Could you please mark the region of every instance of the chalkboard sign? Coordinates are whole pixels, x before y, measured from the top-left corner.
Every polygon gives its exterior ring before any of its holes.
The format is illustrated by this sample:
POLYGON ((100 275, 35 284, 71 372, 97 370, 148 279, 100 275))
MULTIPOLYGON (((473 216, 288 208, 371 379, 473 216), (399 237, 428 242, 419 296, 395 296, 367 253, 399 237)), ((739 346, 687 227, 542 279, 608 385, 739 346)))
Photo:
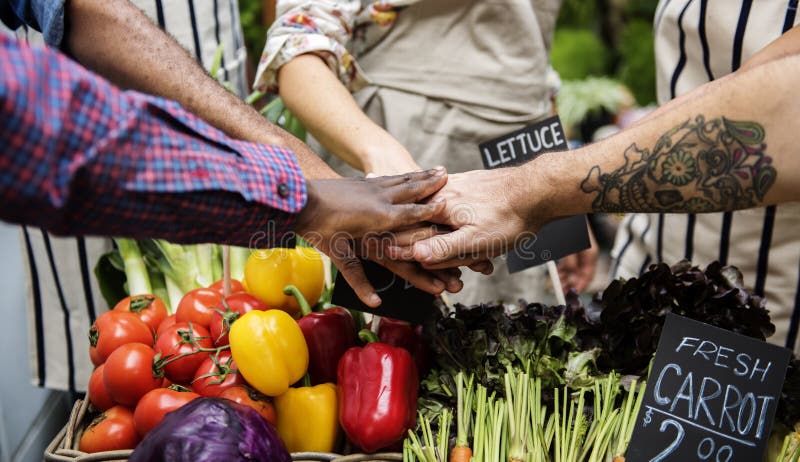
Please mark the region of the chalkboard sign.
POLYGON ((634 462, 689 461, 732 462, 762 460, 775 415, 790 356, 789 350, 670 313, 667 317, 649 377, 645 396, 625 459, 634 462))
POLYGON ((332 297, 332 303, 349 309, 353 309, 375 315, 404 320, 416 324, 421 324, 434 313, 434 296, 415 287, 399 276, 373 261, 362 259, 362 264, 367 277, 382 300, 382 304, 377 308, 372 308, 364 304, 344 278, 340 271, 337 276, 332 297))
MULTIPOLYGON (((516 131, 480 144, 479 148, 484 168, 489 169, 518 165, 531 160, 543 153, 568 150, 568 143, 558 116, 554 116, 516 131)), ((580 251, 590 247, 585 214, 561 219, 550 223, 542 228, 536 235, 529 238, 508 254, 507 264, 510 272, 515 273, 580 251)))

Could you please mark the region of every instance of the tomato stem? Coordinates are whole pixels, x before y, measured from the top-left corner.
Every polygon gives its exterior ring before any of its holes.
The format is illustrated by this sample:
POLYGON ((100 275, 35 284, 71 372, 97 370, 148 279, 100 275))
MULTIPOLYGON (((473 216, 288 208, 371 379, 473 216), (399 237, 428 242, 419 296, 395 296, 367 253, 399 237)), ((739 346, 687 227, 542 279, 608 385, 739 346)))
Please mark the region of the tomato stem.
POLYGON ((93 325, 90 329, 89 334, 90 346, 92 347, 96 347, 99 339, 99 330, 94 326, 93 325))
POLYGON ((130 312, 135 313, 139 313, 151 305, 155 299, 155 297, 151 295, 146 294, 144 295, 136 295, 131 297, 129 301, 129 308, 130 312))

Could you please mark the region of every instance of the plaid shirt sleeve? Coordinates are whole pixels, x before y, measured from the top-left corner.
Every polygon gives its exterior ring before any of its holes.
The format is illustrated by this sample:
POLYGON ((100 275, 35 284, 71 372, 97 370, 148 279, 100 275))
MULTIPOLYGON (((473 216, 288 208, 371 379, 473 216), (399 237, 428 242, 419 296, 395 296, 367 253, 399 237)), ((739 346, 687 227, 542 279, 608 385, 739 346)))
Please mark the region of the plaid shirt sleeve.
POLYGON ((299 167, 290 149, 233 140, 172 102, 131 91, 121 91, 54 50, 30 47, 0 33, 0 166, 0 219, 39 226, 57 234, 158 237, 181 243, 213 242, 246 245, 255 237, 261 246, 275 245, 288 231, 306 202, 306 187, 299 167))

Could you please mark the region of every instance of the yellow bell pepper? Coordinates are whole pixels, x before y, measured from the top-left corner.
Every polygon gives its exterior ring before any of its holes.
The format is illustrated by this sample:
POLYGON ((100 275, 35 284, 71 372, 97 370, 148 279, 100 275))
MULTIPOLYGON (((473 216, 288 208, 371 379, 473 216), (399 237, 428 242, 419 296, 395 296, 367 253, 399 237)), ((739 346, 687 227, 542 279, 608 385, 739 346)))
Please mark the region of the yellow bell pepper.
POLYGON ((294 319, 285 312, 278 310, 265 311, 255 310, 244 314, 231 325, 229 336, 231 353, 239 371, 249 384, 265 395, 274 397, 285 393, 289 386, 302 378, 306 374, 309 356, 307 346, 302 332, 294 319))
POLYGON ((340 438, 340 427, 338 421, 337 389, 333 383, 325 383, 312 387, 289 388, 286 393, 275 398, 274 402, 277 416, 277 432, 286 445, 289 452, 334 452, 340 438))
POLYGON ((309 302, 313 304, 320 298, 324 287, 324 268, 322 259, 318 251, 311 247, 297 247, 292 249, 288 248, 276 248, 253 251, 245 264, 243 283, 246 285, 248 292, 272 308, 281 309, 296 318, 300 318, 300 309, 296 297, 284 294, 284 288, 288 285, 295 285, 309 302))

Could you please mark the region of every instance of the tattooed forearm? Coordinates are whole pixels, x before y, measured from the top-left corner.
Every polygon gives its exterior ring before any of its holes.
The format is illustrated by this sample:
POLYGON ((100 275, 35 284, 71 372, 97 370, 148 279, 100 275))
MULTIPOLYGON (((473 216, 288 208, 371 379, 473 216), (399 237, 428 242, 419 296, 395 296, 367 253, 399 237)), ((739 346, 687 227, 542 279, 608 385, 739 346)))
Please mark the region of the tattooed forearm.
POLYGON ((595 165, 581 184, 582 191, 588 194, 597 194, 591 206, 595 211, 610 212, 708 212, 746 208, 759 205, 776 178, 777 172, 771 164, 772 159, 765 153, 764 130, 759 123, 734 121, 723 117, 706 121, 702 115, 689 120, 663 134, 652 149, 639 149, 634 143, 624 152, 625 164, 610 172, 603 172, 595 165))

